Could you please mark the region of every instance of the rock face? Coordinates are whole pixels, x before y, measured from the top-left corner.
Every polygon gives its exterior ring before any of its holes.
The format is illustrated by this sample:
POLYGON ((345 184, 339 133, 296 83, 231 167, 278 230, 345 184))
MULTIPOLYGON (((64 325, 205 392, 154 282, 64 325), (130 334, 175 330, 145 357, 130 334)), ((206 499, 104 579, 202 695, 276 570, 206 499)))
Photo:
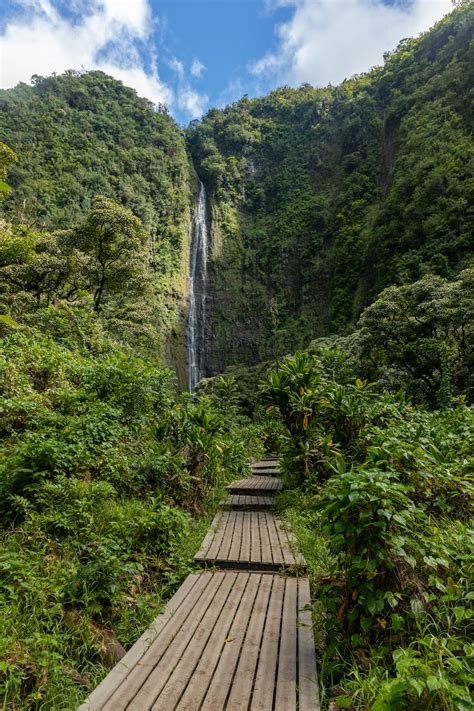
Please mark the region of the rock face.
POLYGON ((307 346, 313 338, 349 331, 363 309, 388 285, 416 280, 428 272, 450 277, 463 267, 469 243, 469 170, 467 156, 471 154, 469 91, 473 71, 468 58, 474 11, 472 4, 457 9, 419 39, 403 41, 395 52, 387 54, 384 66, 331 88, 316 89, 306 84, 298 89, 283 88, 259 99, 244 99, 220 111, 214 109, 188 130, 188 145, 196 168, 209 193, 212 249, 209 262, 203 374, 212 375, 238 363, 249 365, 307 346))
POLYGON ((189 292, 188 299, 189 303, 188 322, 187 346, 188 389, 192 392, 205 372, 206 364, 208 360, 207 331, 207 305, 209 238, 209 225, 207 205, 207 194, 204 184, 200 180, 198 197, 192 220, 192 233, 190 251, 189 284, 189 292))

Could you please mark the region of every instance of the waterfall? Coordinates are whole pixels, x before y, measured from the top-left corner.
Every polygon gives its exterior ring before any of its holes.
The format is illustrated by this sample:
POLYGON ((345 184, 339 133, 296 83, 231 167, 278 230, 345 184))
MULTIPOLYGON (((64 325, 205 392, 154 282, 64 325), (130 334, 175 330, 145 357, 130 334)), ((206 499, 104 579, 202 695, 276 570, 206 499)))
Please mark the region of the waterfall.
POLYGON ((188 382, 189 390, 193 391, 201 377, 202 359, 205 347, 206 301, 208 246, 207 213, 206 193, 204 185, 200 180, 199 195, 193 222, 193 230, 190 254, 189 298, 188 355, 188 382))

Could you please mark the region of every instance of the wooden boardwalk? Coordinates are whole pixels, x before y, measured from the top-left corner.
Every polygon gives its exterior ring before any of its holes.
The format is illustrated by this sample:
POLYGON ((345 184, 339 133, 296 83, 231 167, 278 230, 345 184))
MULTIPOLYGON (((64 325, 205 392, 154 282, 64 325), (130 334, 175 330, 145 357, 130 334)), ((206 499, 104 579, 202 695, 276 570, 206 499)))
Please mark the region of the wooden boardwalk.
POLYGON ((278 464, 277 460, 260 460, 262 461, 251 463, 251 467, 253 471, 264 470, 269 470, 278 471, 278 464))
POLYGON ((273 504, 273 497, 266 495, 255 495, 251 496, 249 495, 229 494, 225 500, 220 504, 225 509, 252 510, 267 510, 271 508, 273 504))
POLYGON ((225 511, 217 514, 194 561, 204 566, 215 565, 224 568, 276 571, 294 567, 305 568, 306 564, 301 554, 293 552, 295 545, 291 536, 284 528, 280 520, 268 511, 225 511))
POLYGON ((282 490, 282 483, 278 478, 271 476, 265 476, 255 475, 250 478, 241 479, 233 482, 226 487, 229 492, 236 494, 254 494, 258 495, 278 492, 278 491, 282 490))
POLYGON ((309 583, 306 577, 288 577, 302 571, 305 561, 295 549, 291 535, 270 511, 244 511, 239 506, 251 505, 250 499, 271 505, 272 498, 282 487, 281 480, 258 474, 230 485, 226 504, 232 509, 217 514, 195 560, 199 564, 229 569, 190 574, 158 617, 83 704, 78 711, 169 711, 173 710, 190 711, 258 711, 319 711, 314 640, 312 632, 309 583), (287 571, 286 576, 262 571, 287 571))
POLYGON ((306 611, 310 601, 308 580, 253 573, 217 572, 190 575, 152 627, 140 639, 81 707, 81 711, 115 711, 119 709, 167 711, 174 709, 206 709, 210 711, 246 709, 273 709, 283 711, 316 709, 315 661, 310 612, 306 611))

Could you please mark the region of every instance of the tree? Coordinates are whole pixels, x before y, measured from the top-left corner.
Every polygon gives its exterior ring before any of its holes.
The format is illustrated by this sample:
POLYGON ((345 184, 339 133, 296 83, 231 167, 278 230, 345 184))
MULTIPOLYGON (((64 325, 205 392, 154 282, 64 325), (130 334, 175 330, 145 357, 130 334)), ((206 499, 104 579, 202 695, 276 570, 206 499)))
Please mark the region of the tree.
POLYGON ((132 293, 141 293, 146 283, 146 272, 147 258, 145 245, 146 237, 141 221, 129 210, 120 206, 111 199, 98 195, 93 201, 91 208, 83 223, 71 232, 68 239, 69 247, 80 260, 82 275, 93 294, 94 310, 98 312, 102 309, 106 294, 123 292, 132 293))
POLYGON ((15 229, 5 225, 0 232, 0 279, 3 283, 3 289, 11 293, 27 292, 33 295, 36 307, 49 304, 52 297, 59 294, 71 270, 69 259, 61 250, 58 241, 58 236, 46 233, 40 234, 34 233, 22 228, 15 229))
POLYGON ((9 168, 10 164, 16 160, 16 155, 13 150, 4 143, 0 141, 0 196, 3 194, 7 194, 11 192, 11 188, 6 182, 7 173, 9 168))
POLYGON ((474 318, 474 269, 462 271, 457 280, 450 282, 438 276, 428 275, 411 284, 391 287, 384 290, 377 300, 364 311, 359 322, 362 332, 362 345, 361 360, 368 359, 379 374, 392 368, 391 376, 398 387, 405 386, 419 399, 426 399, 432 404, 444 405, 449 400, 451 394, 469 394, 469 376, 474 318))

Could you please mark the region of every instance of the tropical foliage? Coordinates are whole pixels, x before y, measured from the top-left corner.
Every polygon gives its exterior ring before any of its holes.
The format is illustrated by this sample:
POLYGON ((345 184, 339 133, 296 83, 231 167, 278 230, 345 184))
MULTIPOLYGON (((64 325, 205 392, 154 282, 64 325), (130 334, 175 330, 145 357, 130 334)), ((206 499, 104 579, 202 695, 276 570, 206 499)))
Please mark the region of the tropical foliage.
POLYGON ((473 277, 469 241, 472 230, 472 3, 465 1, 426 35, 402 42, 380 67, 330 88, 282 88, 261 99, 243 99, 181 132, 168 114, 101 72, 69 72, 0 92, 0 606, 0 692, 4 709, 73 709, 139 635, 184 576, 226 479, 245 473, 248 456, 279 452, 288 488, 278 504, 292 524, 309 565, 324 708, 465 710, 472 707, 472 470, 473 277), (212 239, 208 307, 208 369, 225 375, 203 381, 195 394, 179 393, 171 362, 183 383, 189 223, 195 175, 188 149, 211 197, 212 239))
POLYGON ((340 708, 367 709, 468 709, 471 704, 470 690, 472 651, 472 520, 474 492, 471 444, 474 433, 474 412, 462 402, 451 402, 437 412, 410 403, 402 392, 393 396, 349 375, 347 356, 340 351, 320 350, 318 354, 299 353, 284 359, 261 386, 262 403, 286 426, 280 438, 283 468, 293 489, 282 497, 281 506, 291 520, 310 565, 315 601, 315 630, 321 646, 323 699, 326 706, 331 700, 340 708))
POLYGON ((188 142, 199 174, 212 188, 214 245, 211 272, 213 348, 208 355, 216 372, 238 363, 254 364, 305 347, 312 338, 342 331, 355 323, 360 313, 385 287, 410 283, 429 273, 452 280, 461 268, 467 267, 472 230, 473 177, 472 118, 472 63, 470 57, 474 12, 472 3, 464 2, 431 31, 415 40, 403 40, 395 51, 386 55, 384 66, 347 80, 337 87, 314 88, 306 84, 295 90, 285 86, 260 99, 245 98, 221 110, 211 109, 201 122, 189 127, 188 142))
MULTIPOLYGON (((75 230, 71 251, 77 247, 84 256, 77 266, 84 269, 83 281, 95 282, 98 290, 104 265, 94 264, 93 247, 99 248, 100 221, 114 201, 118 206, 108 216, 108 243, 120 218, 120 241, 114 246, 121 249, 120 264, 115 264, 113 251, 105 258, 114 273, 107 274, 108 288, 120 282, 121 272, 126 268, 126 279, 135 271, 135 284, 140 281, 130 233, 132 214, 140 221, 141 249, 146 250, 149 266, 148 279, 155 292, 153 308, 147 310, 146 317, 160 326, 155 329, 153 347, 179 367, 180 380, 185 380, 182 346, 182 315, 187 284, 188 244, 191 186, 193 182, 185 145, 179 129, 164 107, 155 107, 118 81, 100 72, 82 72, 70 71, 58 76, 33 78, 33 85, 20 84, 14 89, 0 91, 0 139, 9 146, 0 143, 0 186, 6 186, 3 173, 5 161, 11 162, 8 181, 13 190, 3 193, 2 208, 5 219, 32 235, 47 235, 48 248, 43 242, 36 251, 42 253, 41 262, 49 260, 51 268, 59 269, 55 232, 59 230, 75 230), (127 214, 129 228, 122 222, 127 214)), ((132 232, 136 237, 138 228, 136 222, 132 232)), ((140 320, 138 307, 134 314, 140 320)), ((129 278, 124 288, 131 287, 129 278)))

